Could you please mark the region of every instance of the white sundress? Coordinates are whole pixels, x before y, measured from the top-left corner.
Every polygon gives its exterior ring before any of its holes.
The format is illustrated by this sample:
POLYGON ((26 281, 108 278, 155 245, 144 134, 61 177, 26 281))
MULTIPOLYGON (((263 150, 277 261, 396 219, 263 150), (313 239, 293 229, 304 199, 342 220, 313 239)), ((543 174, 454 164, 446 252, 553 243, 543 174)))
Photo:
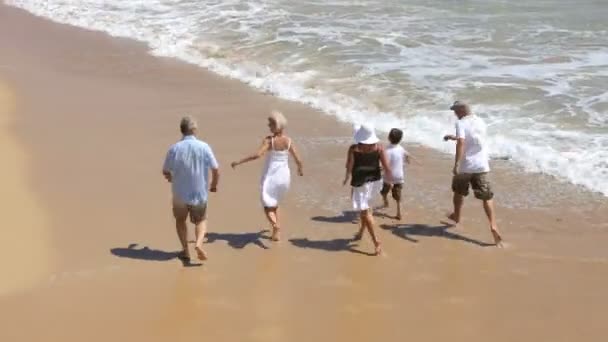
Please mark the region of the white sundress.
MULTIPOLYGON (((358 186, 353 186, 352 197, 353 210, 360 211, 367 210, 371 208, 370 204, 375 196, 379 194, 382 188, 383 182, 380 173, 379 161, 380 159, 379 152, 375 151, 378 155, 376 160, 372 159, 363 163, 358 167, 368 169, 367 174, 364 178, 375 178, 374 174, 378 173, 378 179, 366 181, 362 184, 358 186), (371 165, 365 165, 371 163, 371 165)), ((355 170, 353 170, 351 186, 355 181, 355 170)), ((357 153, 355 153, 355 165, 357 158, 357 153)), ((362 154, 369 156, 370 152, 362 154)), ((357 168, 356 164, 354 167, 357 168)))
POLYGON ((269 208, 277 207, 280 201, 288 190, 290 185, 289 152, 291 145, 291 141, 289 141, 287 150, 275 150, 274 145, 274 138, 271 138, 271 148, 268 154, 262 176, 261 185, 261 200, 264 207, 269 208))
POLYGON ((353 208, 355 211, 359 211, 371 209, 371 203, 375 197, 379 195, 383 185, 383 180, 377 180, 379 181, 368 182, 361 186, 353 188, 352 199, 353 208))

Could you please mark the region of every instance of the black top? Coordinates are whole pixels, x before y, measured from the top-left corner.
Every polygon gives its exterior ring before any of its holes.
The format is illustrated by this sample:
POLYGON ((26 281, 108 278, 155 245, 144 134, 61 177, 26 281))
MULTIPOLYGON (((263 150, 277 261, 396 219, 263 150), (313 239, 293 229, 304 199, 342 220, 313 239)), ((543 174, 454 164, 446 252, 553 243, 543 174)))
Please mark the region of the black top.
POLYGON ((365 183, 377 181, 381 179, 380 152, 377 148, 376 150, 366 153, 355 151, 353 151, 354 162, 352 172, 351 186, 356 187, 364 185, 365 183))

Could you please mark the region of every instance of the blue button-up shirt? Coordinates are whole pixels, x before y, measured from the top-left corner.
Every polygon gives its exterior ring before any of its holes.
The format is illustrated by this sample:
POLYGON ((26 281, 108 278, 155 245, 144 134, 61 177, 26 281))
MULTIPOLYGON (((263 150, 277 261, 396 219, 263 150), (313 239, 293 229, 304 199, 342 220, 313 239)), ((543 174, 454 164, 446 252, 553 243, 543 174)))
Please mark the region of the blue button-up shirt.
POLYGON ((172 179, 172 188, 173 196, 184 203, 192 205, 199 205, 207 202, 208 199, 209 169, 218 169, 218 163, 214 155, 212 150, 208 144, 191 135, 185 137, 170 148, 167 154, 162 171, 171 173, 172 179))

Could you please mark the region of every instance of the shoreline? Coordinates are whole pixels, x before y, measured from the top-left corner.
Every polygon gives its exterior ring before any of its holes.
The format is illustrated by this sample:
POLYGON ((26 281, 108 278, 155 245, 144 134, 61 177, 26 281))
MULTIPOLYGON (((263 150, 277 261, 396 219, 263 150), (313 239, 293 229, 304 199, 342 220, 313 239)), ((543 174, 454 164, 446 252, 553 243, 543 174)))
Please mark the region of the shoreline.
POLYGON ((190 340, 204 337, 219 340, 383 340, 402 341, 404 336, 426 340, 483 341, 490 335, 497 341, 545 339, 570 341, 586 331, 587 340, 601 340, 607 298, 604 289, 608 281, 608 253, 605 249, 607 200, 541 176, 526 175, 498 160, 493 163, 497 197, 499 225, 510 247, 503 250, 480 247, 491 239, 479 204, 471 198, 466 200, 463 225, 450 229, 441 223, 450 205, 449 183, 452 157, 420 147, 407 146, 423 165, 410 167, 405 192, 406 217, 400 224, 380 217, 377 222, 388 256, 380 259, 362 255, 373 250, 367 238, 352 252, 346 242, 357 229, 341 213, 349 211, 348 188, 340 187, 345 153, 351 138, 349 126, 302 105, 259 93, 242 84, 175 60, 150 56, 143 44, 55 23, 0 4, 0 35, 4 52, 0 59, 0 79, 9 81, 20 100, 12 131, 31 159, 29 185, 48 210, 48 231, 57 257, 54 273, 28 292, 1 297, 0 318, 10 323, 0 335, 0 340, 31 340, 42 337, 52 340, 81 340, 95 331, 94 341, 121 338, 190 340), (183 112, 197 117, 203 138, 214 148, 223 173, 218 195, 210 197, 209 261, 200 267, 184 268, 171 254, 178 248, 169 208, 170 191, 159 172, 167 147, 178 139, 177 123, 183 112), (260 232, 266 227, 258 202, 260 163, 230 171, 229 162, 255 150, 266 132, 265 117, 274 108, 284 111, 290 121, 288 132, 298 145, 305 163, 305 178, 293 177, 293 187, 284 206, 286 228, 282 244, 269 244, 260 232), (37 331, 23 331, 22 327, 33 319, 42 323, 37 331), (364 321, 377 328, 366 331, 351 331, 364 321), (434 328, 439 320, 444 329, 434 328), (63 329, 69 321, 73 329, 63 329))
MULTIPOLYGON (((198 55, 196 46, 191 46, 192 50, 177 46, 173 49, 163 49, 167 40, 160 44, 151 32, 145 29, 145 24, 140 33, 134 33, 127 28, 118 29, 112 25, 108 26, 100 25, 98 21, 72 20, 72 16, 59 8, 53 8, 22 4, 16 8, 28 8, 30 13, 37 13, 41 18, 55 22, 70 25, 82 30, 97 32, 145 46, 148 53, 156 57, 174 59, 203 69, 216 75, 243 83, 260 93, 273 95, 288 101, 294 101, 311 107, 343 123, 352 123, 356 121, 374 121, 377 128, 382 128, 386 134, 391 127, 389 122, 405 130, 407 140, 413 144, 420 144, 440 153, 453 153, 453 146, 444 144, 442 140, 437 138, 453 131, 453 116, 446 108, 450 105, 440 104, 431 109, 415 108, 422 115, 410 116, 406 119, 396 112, 378 110, 376 115, 367 115, 367 110, 359 107, 377 107, 372 99, 368 99, 368 104, 348 104, 352 101, 358 103, 356 99, 346 96, 349 100, 344 102, 339 99, 340 95, 329 92, 318 92, 316 88, 291 84, 288 78, 280 82, 275 79, 267 79, 263 71, 257 70, 253 71, 245 65, 238 62, 242 59, 231 60, 222 53, 208 57, 205 53, 198 55), (444 126, 440 131, 437 127, 428 131, 425 125, 419 127, 418 119, 429 120, 428 124, 444 126), (284 90, 282 86, 288 86, 290 90, 284 90), (424 112, 433 113, 429 117, 424 112)), ((583 170, 578 168, 582 163, 573 161, 577 159, 565 158, 566 154, 577 155, 573 146, 570 152, 552 154, 556 152, 550 146, 558 142, 550 142, 528 145, 525 139, 521 141, 513 141, 513 136, 499 132, 497 136, 489 136, 495 158, 509 160, 513 168, 537 175, 550 175, 560 182, 582 187, 589 192, 601 194, 603 198, 608 198, 608 190, 598 181, 603 176, 593 177, 594 169, 583 170)), ((490 110, 481 104, 489 105, 478 97, 484 98, 487 88, 468 94, 467 98, 481 100, 477 105, 475 100, 471 101, 475 109, 480 112, 490 110)), ((554 127, 555 131, 542 135, 546 137, 563 134, 587 134, 582 131, 563 131, 558 127, 554 127)), ((539 92, 537 97, 531 100, 539 100, 544 96, 539 92)), ((402 99, 414 95, 405 92, 402 99)), ((488 118, 491 126, 497 120, 488 118)), ((239 54, 235 52, 226 54, 230 56, 239 54)), ((489 90, 492 95, 496 90, 489 90)), ((273 75, 274 70, 267 75, 273 75)), ((509 92, 507 87, 503 92, 509 92)))

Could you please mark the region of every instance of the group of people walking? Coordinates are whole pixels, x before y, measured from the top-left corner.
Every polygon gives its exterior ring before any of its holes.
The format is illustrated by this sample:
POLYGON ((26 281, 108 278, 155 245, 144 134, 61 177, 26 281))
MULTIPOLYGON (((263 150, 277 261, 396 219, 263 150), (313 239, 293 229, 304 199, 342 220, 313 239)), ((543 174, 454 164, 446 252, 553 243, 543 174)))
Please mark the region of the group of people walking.
MULTIPOLYGON (((359 213, 360 228, 353 239, 359 241, 367 230, 375 247, 375 255, 383 254, 382 247, 376 231, 371 203, 378 194, 382 196, 384 207, 388 207, 389 192, 395 201, 397 210, 396 219, 401 220, 401 206, 402 190, 405 179, 405 165, 413 159, 400 145, 403 135, 402 131, 395 128, 390 131, 388 138, 390 144, 385 148, 370 125, 355 125, 354 139, 355 143, 348 147, 344 185, 350 183, 353 209, 359 213)), ((190 260, 190 255, 187 242, 187 218, 195 225, 195 250, 200 260, 207 260, 207 254, 203 247, 206 228, 208 193, 217 191, 219 179, 219 165, 210 146, 196 137, 197 122, 189 116, 181 119, 180 128, 183 138, 168 150, 163 167, 163 175, 171 184, 173 197, 172 206, 178 237, 182 247, 180 258, 190 260)), ((458 118, 455 135, 445 135, 444 140, 457 142, 452 184, 454 211, 448 217, 456 223, 460 221, 463 202, 472 187, 475 197, 482 200, 496 246, 500 246, 502 241, 495 219, 493 203, 493 194, 487 175, 490 170, 488 153, 485 143, 486 126, 482 119, 472 114, 469 106, 457 100, 450 108, 458 118)), ((233 169, 245 163, 267 156, 261 181, 261 200, 264 212, 272 230, 271 240, 280 241, 282 227, 279 217, 279 206, 290 185, 291 175, 289 164, 290 156, 295 160, 298 175, 303 176, 303 163, 291 138, 284 134, 287 122, 282 113, 274 111, 268 118, 268 126, 271 134, 264 138, 258 150, 251 155, 230 164, 233 169)))

